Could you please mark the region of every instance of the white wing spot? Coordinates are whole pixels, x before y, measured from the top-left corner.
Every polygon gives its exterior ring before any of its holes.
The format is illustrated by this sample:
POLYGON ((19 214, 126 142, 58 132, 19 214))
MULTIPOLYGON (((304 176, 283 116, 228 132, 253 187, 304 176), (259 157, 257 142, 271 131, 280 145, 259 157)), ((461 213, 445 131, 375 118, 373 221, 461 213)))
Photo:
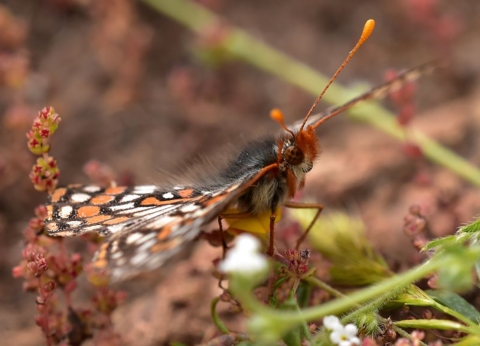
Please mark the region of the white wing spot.
POLYGON ((108 208, 112 211, 124 210, 127 209, 132 209, 134 207, 134 203, 126 203, 128 204, 123 204, 115 205, 108 208))
POLYGON ((153 239, 146 242, 138 247, 137 250, 138 252, 142 252, 146 251, 151 247, 153 246, 158 242, 154 239, 153 239))
POLYGON ((68 218, 71 214, 73 210, 72 206, 64 206, 60 209, 59 213, 60 217, 66 219, 64 218, 68 218))
POLYGON ((113 260, 117 260, 121 258, 123 256, 123 252, 119 251, 115 251, 111 253, 111 257, 113 260))
POLYGON ((118 241, 114 241, 113 243, 112 241, 111 250, 110 248, 111 253, 116 253, 118 249, 118 241))
POLYGON ((83 228, 84 233, 85 232, 87 232, 91 231, 96 230, 102 227, 101 225, 91 225, 93 226, 88 226, 83 228))
POLYGON ((173 189, 176 190, 182 190, 185 188, 181 186, 174 186, 173 189))
POLYGON ((136 242, 143 237, 143 234, 141 233, 132 233, 127 237, 126 242, 128 244, 132 244, 136 242))
POLYGON ((189 204, 182 207, 181 207, 180 211, 184 213, 188 213, 193 212, 199 209, 199 206, 198 206, 194 204, 189 204))
POLYGON ((98 186, 90 185, 89 186, 85 186, 83 189, 83 191, 90 193, 94 193, 99 191, 102 189, 98 186))
POLYGON ((81 225, 82 223, 82 221, 71 221, 66 223, 71 227, 77 227, 81 225))
POLYGON ((151 223, 145 225, 145 228, 152 229, 158 229, 168 224, 179 220, 179 218, 177 217, 165 216, 160 218, 159 218, 151 223))
POLYGON ((91 196, 87 194, 81 193, 76 193, 71 196, 71 200, 77 203, 82 203, 87 201, 91 199, 91 196))
POLYGON ((174 198, 174 195, 170 192, 166 193, 165 193, 161 196, 165 199, 170 199, 174 198))
POLYGON ((140 264, 146 260, 149 256, 149 253, 147 252, 140 252, 131 258, 131 264, 135 266, 140 264))
POLYGON ((140 195, 125 195, 121 200, 120 202, 122 203, 125 202, 129 202, 137 199, 140 198, 140 195))
POLYGON ((126 259, 125 257, 121 257, 116 260, 116 265, 119 266, 124 266, 126 263, 126 259))
POLYGON ((153 185, 147 185, 143 186, 136 186, 133 191, 133 193, 144 194, 148 194, 153 193, 156 189, 157 187, 153 185))

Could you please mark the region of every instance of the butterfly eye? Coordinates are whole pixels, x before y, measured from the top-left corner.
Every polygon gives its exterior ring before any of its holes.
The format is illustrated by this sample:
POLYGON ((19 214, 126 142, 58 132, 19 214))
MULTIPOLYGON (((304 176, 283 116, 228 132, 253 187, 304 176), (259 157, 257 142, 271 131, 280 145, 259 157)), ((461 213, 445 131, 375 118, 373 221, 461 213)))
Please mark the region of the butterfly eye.
POLYGON ((286 162, 292 166, 296 166, 302 163, 303 162, 303 158, 304 156, 302 151, 297 147, 293 145, 286 148, 283 155, 286 162))

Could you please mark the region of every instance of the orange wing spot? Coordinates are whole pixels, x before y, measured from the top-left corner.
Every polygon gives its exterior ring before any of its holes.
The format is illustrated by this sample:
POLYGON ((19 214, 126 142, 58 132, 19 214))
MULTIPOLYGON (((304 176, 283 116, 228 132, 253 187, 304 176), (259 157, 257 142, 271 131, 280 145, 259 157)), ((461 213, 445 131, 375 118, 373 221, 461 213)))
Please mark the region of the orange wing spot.
POLYGON ((100 208, 96 206, 82 206, 84 207, 80 207, 77 211, 77 217, 84 218, 86 218, 98 215, 100 212, 100 208))
POLYGON ((65 194, 67 190, 66 188, 59 188, 55 190, 52 195, 51 200, 54 203, 58 202, 65 194))
POLYGON ((108 225, 112 225, 124 222, 129 220, 131 218, 124 216, 122 217, 120 217, 109 220, 104 223, 104 224, 108 225))
POLYGON ((193 189, 186 189, 178 191, 178 194, 183 198, 188 198, 192 196, 194 191, 193 189))
POLYGON ((108 215, 97 215, 99 216, 94 216, 86 219, 87 224, 89 225, 101 222, 108 220, 112 218, 112 216, 108 215))
POLYGON ((53 206, 51 205, 47 205, 47 219, 51 220, 53 215, 53 206))
POLYGON ((158 243, 151 247, 150 250, 151 253, 154 253, 171 249, 177 246, 181 243, 181 240, 177 238, 167 242, 158 243))
POLYGON ((154 197, 146 197, 141 203, 141 205, 161 205, 172 204, 177 203, 183 201, 180 199, 168 200, 162 201, 154 197))
POLYGON ((163 240, 167 238, 171 233, 171 227, 164 227, 160 233, 158 233, 157 238, 159 240, 163 240))
POLYGON ((110 187, 105 190, 105 193, 109 195, 117 195, 122 193, 126 191, 127 187, 110 187))
POLYGON ((106 204, 114 200, 115 198, 114 196, 106 195, 100 195, 91 199, 90 203, 97 205, 101 205, 106 204))

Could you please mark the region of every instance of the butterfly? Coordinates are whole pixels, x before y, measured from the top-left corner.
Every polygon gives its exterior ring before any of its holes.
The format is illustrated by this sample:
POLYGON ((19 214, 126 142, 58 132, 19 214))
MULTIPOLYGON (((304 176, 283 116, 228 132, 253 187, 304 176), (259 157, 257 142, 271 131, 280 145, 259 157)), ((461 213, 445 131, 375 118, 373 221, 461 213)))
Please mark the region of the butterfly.
MULTIPOLYGON (((202 228, 216 219, 228 217, 223 213, 233 208, 238 211, 238 217, 252 217, 265 214, 270 215, 270 231, 269 254, 274 252, 274 225, 279 207, 287 205, 298 190, 304 186, 307 173, 311 170, 320 153, 320 146, 314 129, 327 120, 364 100, 383 97, 399 89, 404 85, 435 69, 437 64, 429 63, 400 74, 394 79, 368 91, 345 104, 312 116, 313 110, 325 91, 361 44, 361 38, 346 60, 334 75, 303 120, 289 127, 284 122, 282 113, 277 110, 272 111, 272 117, 284 130, 278 135, 260 139, 249 144, 222 170, 213 174, 211 178, 194 184, 170 186, 115 186, 109 187, 73 185, 58 188, 51 194, 47 203, 46 234, 53 236, 76 236, 89 232, 96 232, 106 238, 93 260, 96 268, 107 268, 114 280, 122 280, 142 272, 158 268, 177 253, 187 244, 198 236, 202 228)), ((367 40, 362 33, 363 41, 367 40)))

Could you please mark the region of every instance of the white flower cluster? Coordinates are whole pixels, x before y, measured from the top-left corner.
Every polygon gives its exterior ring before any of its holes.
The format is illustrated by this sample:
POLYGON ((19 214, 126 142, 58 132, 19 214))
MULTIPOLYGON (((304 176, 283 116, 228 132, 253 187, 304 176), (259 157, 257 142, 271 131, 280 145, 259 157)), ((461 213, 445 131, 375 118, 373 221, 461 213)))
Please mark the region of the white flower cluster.
POLYGON ((354 346, 360 345, 361 341, 357 336, 358 331, 357 327, 353 324, 348 324, 344 326, 340 323, 339 319, 335 316, 326 316, 323 320, 324 327, 332 332, 330 334, 330 339, 335 345, 344 346, 354 346))
POLYGON ((218 268, 221 272, 226 273, 254 274, 264 272, 268 267, 268 263, 264 256, 259 253, 261 246, 260 241, 255 237, 244 232, 243 234, 239 235, 233 248, 228 251, 224 260, 220 263, 218 268))

